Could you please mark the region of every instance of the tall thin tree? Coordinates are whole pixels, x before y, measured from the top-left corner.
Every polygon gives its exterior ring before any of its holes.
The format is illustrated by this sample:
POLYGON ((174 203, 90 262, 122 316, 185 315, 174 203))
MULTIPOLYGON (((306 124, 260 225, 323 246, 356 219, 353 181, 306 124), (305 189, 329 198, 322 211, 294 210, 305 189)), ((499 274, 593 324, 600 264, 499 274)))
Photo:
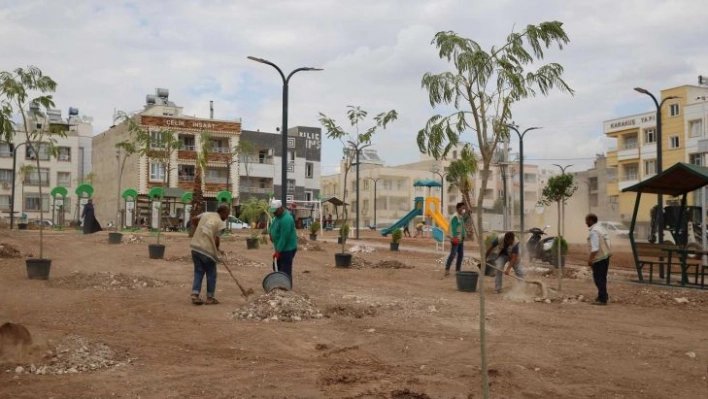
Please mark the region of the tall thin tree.
MULTIPOLYGON (((472 142, 463 143, 462 136, 466 133, 472 135, 482 163, 482 182, 479 193, 484 193, 487 186, 492 158, 498 143, 509 136, 508 124, 512 115, 512 105, 516 102, 539 94, 546 95, 555 88, 572 94, 572 90, 562 77, 563 67, 556 63, 549 63, 532 70, 533 62, 544 58, 544 50, 554 45, 561 48, 570 41, 560 22, 553 21, 525 27, 522 31, 509 34, 502 46, 485 51, 480 44, 450 31, 438 32, 432 42, 437 47, 439 56, 453 65, 453 70, 440 73, 425 73, 422 79, 422 87, 427 90, 431 107, 455 107, 455 112, 445 116, 439 114, 430 118, 425 127, 418 132, 418 144, 421 151, 439 159, 443 158, 454 146, 461 145, 471 152, 472 142)), ((480 334, 483 392, 485 398, 489 398, 489 384, 486 340, 484 279, 480 279, 480 334)), ((482 214, 483 194, 477 196, 476 212, 478 231, 482 231, 482 214)), ((484 272, 486 268, 485 249, 482 235, 478 235, 478 243, 484 272)))

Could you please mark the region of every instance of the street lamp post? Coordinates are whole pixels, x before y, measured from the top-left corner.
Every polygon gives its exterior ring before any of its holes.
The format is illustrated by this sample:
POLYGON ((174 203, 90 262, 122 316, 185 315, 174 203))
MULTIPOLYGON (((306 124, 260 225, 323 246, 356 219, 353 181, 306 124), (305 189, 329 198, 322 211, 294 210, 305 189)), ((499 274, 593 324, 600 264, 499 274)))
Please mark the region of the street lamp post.
POLYGON ((287 165, 288 145, 287 141, 288 119, 288 105, 289 79, 296 73, 302 71, 321 71, 324 69, 309 67, 303 67, 295 69, 286 76, 278 66, 272 62, 264 59, 251 56, 246 57, 253 61, 254 61, 272 66, 277 70, 283 81, 282 100, 282 140, 281 191, 281 198, 283 207, 287 205, 287 186, 288 182, 287 165))
POLYGON ((432 173, 436 174, 440 177, 441 181, 441 201, 440 210, 443 215, 445 215, 444 208, 445 210, 444 203, 444 177, 448 175, 448 172, 440 173, 438 168, 436 164, 434 164, 432 169, 431 170, 432 173))
MULTIPOLYGON (((18 148, 28 143, 24 142, 15 146, 11 144, 13 153, 13 157, 12 180, 11 194, 10 209, 10 229, 13 229, 14 223, 14 211, 15 195, 16 191, 15 187, 16 183, 16 162, 17 152, 18 148)), ((40 207, 41 205, 41 197, 40 199, 40 207)))
MULTIPOLYGON (((652 93, 645 89, 639 87, 635 87, 634 90, 640 93, 645 94, 651 97, 656 107, 656 131, 657 135, 656 139, 657 143, 657 167, 656 165, 657 175, 663 172, 662 158, 662 119, 661 108, 666 101, 679 98, 678 96, 669 96, 665 98, 660 102, 657 99, 652 93)), ((663 195, 659 193, 657 201, 658 210, 657 214, 658 236, 659 243, 663 244, 663 228, 664 230, 663 221, 663 195)))
MULTIPOLYGON (((520 208, 521 206, 520 223, 521 238, 523 242, 525 230, 524 219, 524 163, 523 140, 526 133, 532 130, 540 129, 540 127, 530 127, 526 129, 522 132, 519 131, 516 125, 511 124, 506 126, 516 132, 519 138, 519 148, 520 146, 519 155, 520 183, 520 208)), ((513 198, 512 200, 512 208, 513 206, 513 198)), ((523 245, 519 247, 523 249, 523 245)))
POLYGON ((380 179, 380 177, 378 178, 367 177, 367 180, 370 180, 374 182, 374 226, 376 230, 377 228, 377 183, 380 179))

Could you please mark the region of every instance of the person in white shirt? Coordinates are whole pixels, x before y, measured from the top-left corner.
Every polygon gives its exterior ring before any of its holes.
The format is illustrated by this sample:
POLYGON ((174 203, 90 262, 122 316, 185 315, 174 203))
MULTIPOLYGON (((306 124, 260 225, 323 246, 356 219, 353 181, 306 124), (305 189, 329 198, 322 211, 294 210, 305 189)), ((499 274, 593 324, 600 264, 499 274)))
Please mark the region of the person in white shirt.
POLYGON ((598 223, 598 217, 594 214, 590 213, 585 218, 585 222, 589 230, 588 242, 589 256, 587 264, 592 268, 594 282, 598 290, 598 295, 593 305, 598 305, 602 306, 607 305, 609 297, 607 291, 607 278, 611 254, 609 237, 607 233, 598 223))

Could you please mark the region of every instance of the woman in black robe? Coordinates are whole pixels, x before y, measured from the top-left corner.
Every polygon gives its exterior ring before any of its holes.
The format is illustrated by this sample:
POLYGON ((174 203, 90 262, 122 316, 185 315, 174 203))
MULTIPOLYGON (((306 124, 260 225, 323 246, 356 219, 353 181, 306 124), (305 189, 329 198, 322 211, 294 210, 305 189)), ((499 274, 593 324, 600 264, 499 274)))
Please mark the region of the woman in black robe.
POLYGON ((97 220, 95 216, 94 205, 93 207, 92 199, 89 199, 87 204, 85 205, 82 213, 83 221, 83 234, 91 234, 102 230, 100 223, 97 220))

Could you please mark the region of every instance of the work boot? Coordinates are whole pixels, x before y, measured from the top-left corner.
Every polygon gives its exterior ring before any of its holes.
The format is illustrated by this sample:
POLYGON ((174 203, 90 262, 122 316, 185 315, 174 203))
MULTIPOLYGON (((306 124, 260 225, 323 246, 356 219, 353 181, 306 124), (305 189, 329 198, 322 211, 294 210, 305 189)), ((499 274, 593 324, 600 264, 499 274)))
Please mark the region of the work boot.
POLYGON ((446 269, 444 273, 444 277, 446 277, 450 275, 450 271, 446 269))

